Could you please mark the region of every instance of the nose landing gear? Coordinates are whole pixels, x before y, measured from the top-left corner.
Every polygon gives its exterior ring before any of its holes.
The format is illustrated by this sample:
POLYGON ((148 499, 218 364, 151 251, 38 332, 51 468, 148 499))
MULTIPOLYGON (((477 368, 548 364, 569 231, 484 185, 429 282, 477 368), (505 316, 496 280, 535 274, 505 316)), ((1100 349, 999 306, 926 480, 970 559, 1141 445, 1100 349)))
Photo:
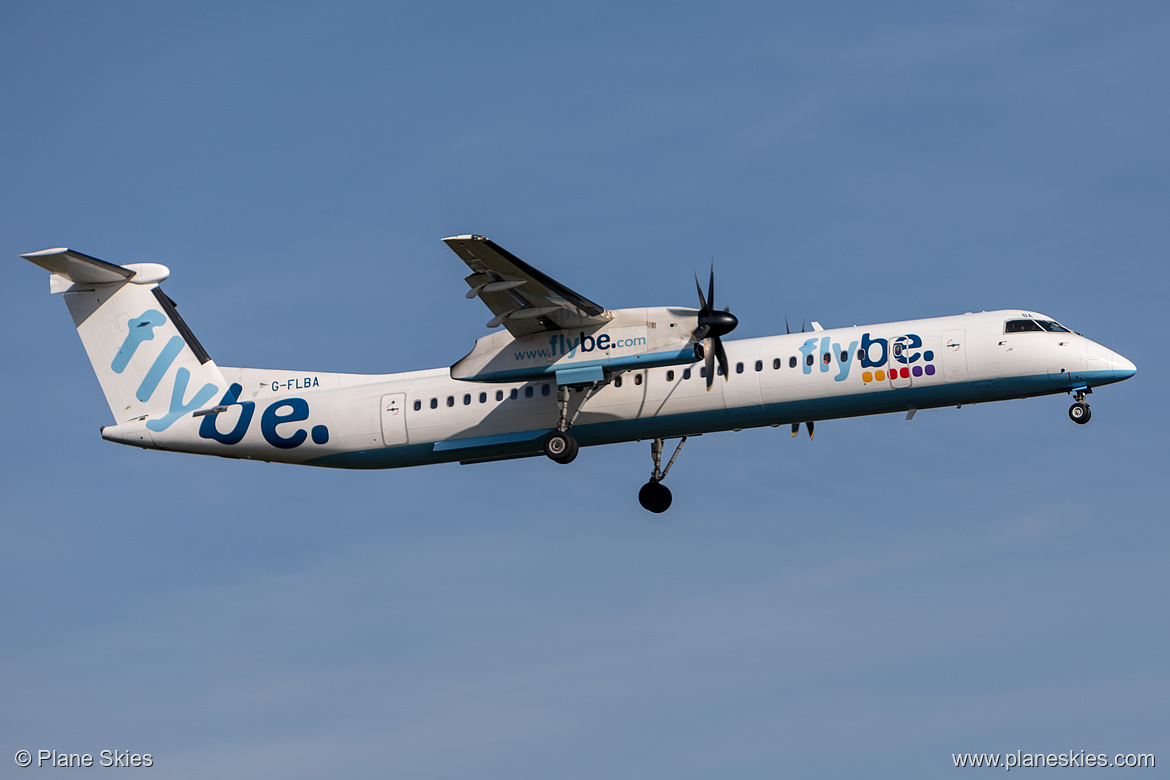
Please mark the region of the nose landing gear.
POLYGON ((661 458, 664 442, 663 438, 655 438, 651 444, 651 452, 654 463, 654 469, 649 481, 639 491, 639 502, 644 509, 656 513, 665 512, 670 506, 672 502, 672 495, 670 490, 662 483, 669 471, 688 437, 683 436, 667 464, 665 469, 661 469, 661 458))
POLYGON ((1078 424, 1086 424, 1091 418, 1091 411, 1089 406, 1084 400, 1087 392, 1091 392, 1084 388, 1079 388, 1074 393, 1075 402, 1070 407, 1068 411, 1069 416, 1072 421, 1078 424))

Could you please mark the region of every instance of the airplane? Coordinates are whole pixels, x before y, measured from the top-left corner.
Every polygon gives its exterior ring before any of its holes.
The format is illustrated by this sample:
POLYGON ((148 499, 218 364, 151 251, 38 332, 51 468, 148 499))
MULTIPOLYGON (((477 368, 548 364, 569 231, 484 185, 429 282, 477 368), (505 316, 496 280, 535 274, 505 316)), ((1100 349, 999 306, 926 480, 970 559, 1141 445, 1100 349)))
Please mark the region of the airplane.
POLYGON ((926 409, 1062 393, 1074 397, 1068 415, 1078 425, 1090 421, 1087 393, 1136 374, 1133 362, 1035 311, 1003 310, 830 329, 813 322, 811 331, 722 342, 739 324, 734 314, 716 308, 713 267, 705 295, 696 273, 699 307, 604 308, 539 271, 483 235, 462 235, 442 239, 469 268, 467 298, 481 300, 493 315, 471 352, 447 368, 375 375, 217 366, 159 286, 171 272, 157 262, 115 265, 63 247, 21 256, 50 272, 50 292, 63 295, 116 424, 100 428, 103 439, 142 448, 314 466, 354 469, 394 468, 455 461, 466 464, 543 455, 560 464, 572 463, 580 447, 638 440, 651 441, 652 475, 639 492, 639 504, 653 513, 665 512, 673 498, 664 481, 688 437, 724 430, 787 425, 795 437, 802 423, 811 439, 817 421, 886 413, 914 414, 926 409), (665 468, 661 461, 667 439, 679 440, 665 468))

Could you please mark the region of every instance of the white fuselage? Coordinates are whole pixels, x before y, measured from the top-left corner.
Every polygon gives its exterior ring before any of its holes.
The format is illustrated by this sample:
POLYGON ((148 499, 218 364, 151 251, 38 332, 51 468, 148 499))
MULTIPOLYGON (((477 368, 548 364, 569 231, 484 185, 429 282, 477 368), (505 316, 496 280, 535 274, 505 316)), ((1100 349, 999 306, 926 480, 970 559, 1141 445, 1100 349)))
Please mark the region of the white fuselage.
MULTIPOLYGON (((1088 389, 1130 377, 1136 368, 1115 352, 1072 332, 1004 332, 1007 320, 1044 317, 1033 312, 1010 310, 807 332, 725 342, 732 375, 718 378, 708 391, 699 363, 624 369, 590 395, 575 390, 569 408, 574 436, 582 446, 955 405, 1088 389)), ((141 419, 102 429, 106 439, 139 446, 230 457, 347 468, 386 468, 452 461, 471 462, 540 454, 542 437, 558 424, 556 377, 522 382, 454 380, 447 368, 383 375, 360 375, 221 367, 227 387, 217 389, 218 406, 181 417, 163 431, 150 430, 141 419)))

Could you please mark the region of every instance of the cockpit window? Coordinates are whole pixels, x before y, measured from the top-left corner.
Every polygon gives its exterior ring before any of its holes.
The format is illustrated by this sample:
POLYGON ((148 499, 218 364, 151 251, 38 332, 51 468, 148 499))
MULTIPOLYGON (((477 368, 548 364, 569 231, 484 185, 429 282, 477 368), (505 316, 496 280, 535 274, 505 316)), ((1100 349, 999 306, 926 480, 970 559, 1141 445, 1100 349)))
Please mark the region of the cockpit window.
POLYGON ((1048 320, 1020 319, 1018 320, 1010 320, 1005 323, 1005 333, 1038 332, 1069 333, 1070 331, 1056 322, 1048 320))

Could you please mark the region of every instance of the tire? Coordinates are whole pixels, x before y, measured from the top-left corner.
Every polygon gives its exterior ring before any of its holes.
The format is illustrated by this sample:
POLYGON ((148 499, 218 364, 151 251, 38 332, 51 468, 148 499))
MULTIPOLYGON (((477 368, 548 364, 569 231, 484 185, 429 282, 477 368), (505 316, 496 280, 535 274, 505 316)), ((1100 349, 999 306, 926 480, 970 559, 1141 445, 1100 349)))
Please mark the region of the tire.
POLYGON ((573 461, 578 453, 579 447, 575 439, 567 433, 553 431, 546 436, 544 440, 543 449, 546 456, 555 462, 562 464, 567 464, 573 461))
POLYGON ((641 488, 638 496, 641 506, 648 511, 655 513, 663 513, 669 508, 672 502, 672 495, 670 490, 659 482, 650 481, 641 488))
POLYGON ((1071 420, 1078 424, 1086 424, 1091 419, 1091 412, 1089 406, 1082 402, 1077 402, 1070 407, 1068 413, 1071 420))

